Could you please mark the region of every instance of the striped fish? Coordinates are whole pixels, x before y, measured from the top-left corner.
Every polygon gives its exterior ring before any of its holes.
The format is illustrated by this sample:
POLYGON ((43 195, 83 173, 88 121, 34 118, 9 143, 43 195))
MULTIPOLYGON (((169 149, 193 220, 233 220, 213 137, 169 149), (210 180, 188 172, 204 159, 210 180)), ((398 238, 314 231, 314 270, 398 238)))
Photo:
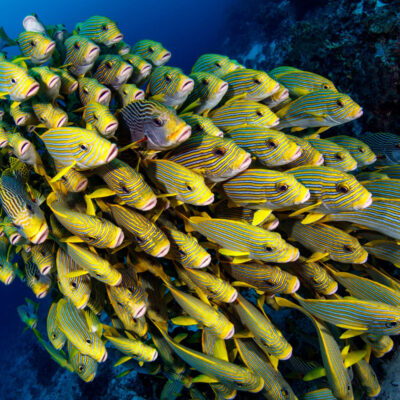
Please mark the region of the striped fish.
MULTIPOLYGON (((71 168, 61 176, 60 181, 65 188, 67 192, 80 192, 85 191, 88 185, 88 181, 87 177, 78 171, 73 168, 71 168)), ((56 160, 54 160, 55 170, 56 168, 57 173, 64 169, 56 160)))
POLYGON ((126 207, 114 204, 107 204, 113 218, 118 225, 128 231, 134 238, 140 248, 145 252, 155 257, 163 257, 169 252, 170 244, 165 234, 154 224, 149 220, 140 214, 126 207))
POLYGON ((331 390, 327 388, 323 388, 321 389, 313 390, 313 391, 305 393, 301 398, 303 400, 336 400, 336 398, 333 394, 331 390))
POLYGON ((294 298, 310 313, 319 319, 325 321, 342 328, 361 333, 369 333, 377 335, 395 335, 400 334, 400 312, 397 308, 381 303, 350 298, 350 299, 337 299, 332 300, 320 299, 305 299, 296 294, 293 294, 294 298))
POLYGON ((117 146, 95 132, 76 127, 62 127, 47 130, 41 137, 50 155, 62 166, 69 166, 73 165, 77 170, 85 170, 95 168, 110 162, 116 157, 118 151, 117 146))
POLYGON ((101 339, 97 334, 90 332, 85 318, 83 312, 77 309, 70 300, 62 299, 57 302, 56 318, 56 322, 62 332, 64 333, 68 340, 81 354, 88 355, 98 362, 104 362, 107 358, 107 352, 104 344, 101 339))
POLYGON ((81 270, 81 268, 62 248, 58 248, 56 256, 56 261, 58 281, 58 285, 61 292, 65 297, 69 298, 76 308, 81 309, 85 308, 89 300, 91 293, 91 281, 88 275, 79 276, 71 278, 68 275, 81 270))
POLYGON ((15 245, 13 246, 20 244, 28 244, 27 240, 23 238, 16 227, 8 216, 5 216, 2 222, 2 232, 11 245, 15 245))
POLYGON ((400 179, 377 179, 373 180, 362 181, 363 186, 375 197, 379 198, 394 199, 399 199, 400 195, 400 179))
POLYGON ((68 96, 69 95, 75 92, 78 88, 78 81, 65 70, 66 69, 51 68, 52 71, 56 73, 59 77, 61 81, 60 93, 61 93, 68 96))
POLYGON ((34 262, 30 258, 25 260, 25 270, 24 268, 26 281, 28 288, 29 286, 37 298, 44 298, 48 293, 51 287, 52 281, 49 275, 42 275, 34 262))
POLYGON ((368 255, 367 251, 361 246, 357 239, 343 231, 335 227, 320 223, 304 225, 300 221, 293 224, 291 236, 298 242, 314 253, 311 259, 328 257, 332 260, 343 263, 363 264, 367 261, 368 255))
POLYGON ((13 265, 11 261, 13 257, 13 248, 10 244, 8 240, 5 236, 0 236, 0 281, 6 285, 10 285, 14 281, 16 274, 16 269, 14 265, 13 265))
POLYGON ((302 156, 302 148, 293 140, 292 140, 282 132, 266 128, 262 128, 255 126, 248 126, 241 128, 230 129, 227 136, 233 140, 238 146, 252 154, 261 163, 268 167, 272 167, 281 166, 293 162, 302 156))
POLYGON ((224 131, 227 131, 234 128, 252 126, 256 126, 262 128, 271 128, 277 126, 279 123, 279 118, 266 106, 260 103, 243 99, 233 99, 222 106, 209 112, 209 116, 215 125, 224 131))
POLYGON ((214 200, 214 195, 205 183, 203 177, 182 165, 170 160, 163 160, 152 160, 147 163, 146 172, 164 192, 174 195, 177 200, 184 203, 200 206, 210 205, 214 200))
POLYGON ((55 42, 41 33, 37 32, 28 31, 24 31, 19 34, 17 38, 18 45, 24 57, 29 57, 30 61, 34 64, 39 65, 44 63, 48 61, 51 57, 55 49, 55 42))
POLYGON ((98 364, 96 360, 87 355, 80 353, 77 348, 73 346, 69 341, 68 343, 68 349, 69 361, 73 368, 74 372, 76 372, 81 379, 86 382, 91 382, 95 378, 97 371, 98 364))
POLYGON ((117 91, 122 85, 126 83, 132 74, 133 68, 129 63, 123 60, 120 56, 116 55, 105 55, 98 58, 95 63, 95 70, 93 76, 93 78, 97 79, 101 84, 109 86, 117 91))
POLYGON ((363 112, 361 107, 356 103, 347 95, 329 90, 317 90, 301 97, 285 106, 277 112, 277 116, 281 119, 277 129, 281 130, 287 128, 292 128, 292 131, 297 131, 313 127, 319 127, 318 133, 322 132, 330 127, 340 125, 344 123, 349 122, 362 116, 363 112))
POLYGON ((374 163, 377 159, 374 153, 368 145, 362 141, 353 137, 344 135, 339 135, 337 136, 330 137, 326 139, 337 144, 347 149, 356 161, 358 166, 359 167, 363 167, 374 163))
POLYGON ((8 95, 11 101, 23 102, 31 98, 37 94, 39 90, 39 85, 28 73, 28 71, 17 65, 7 61, 0 57, 0 93, 8 95))
POLYGON ((151 72, 152 68, 152 64, 143 59, 142 57, 137 54, 133 54, 130 53, 122 56, 122 58, 133 66, 133 71, 130 80, 133 83, 138 86, 141 86, 146 79, 147 79, 151 72))
POLYGON ((48 129, 55 128, 65 127, 68 123, 68 114, 62 109, 58 107, 54 106, 50 103, 46 102, 38 102, 34 101, 32 105, 33 110, 37 118, 41 124, 48 129))
POLYGON ((289 100, 289 91, 282 84, 278 84, 280 85, 278 91, 277 91, 269 97, 261 101, 261 102, 267 106, 272 109, 274 109, 278 106, 282 106, 291 100, 289 100))
POLYGON ((295 292, 299 289, 300 285, 299 279, 295 276, 277 267, 264 264, 262 265, 254 263, 246 263, 244 264, 223 264, 225 269, 238 281, 247 283, 270 296, 281 293, 288 294, 295 292))
POLYGON ((369 264, 367 264, 362 267, 365 267, 365 270, 370 277, 374 280, 391 288, 395 290, 400 292, 400 281, 381 269, 373 266, 369 264))
POLYGON ((61 80, 59 76, 55 72, 51 70, 46 66, 41 66, 39 67, 31 68, 29 71, 30 75, 38 82, 39 82, 41 94, 43 94, 47 97, 54 103, 59 94, 61 86, 61 80))
POLYGON ((57 195, 53 192, 48 197, 47 204, 53 212, 58 220, 68 231, 82 239, 82 241, 99 248, 115 248, 120 246, 124 239, 124 235, 121 229, 105 219, 83 213, 77 212, 67 206, 63 200, 57 200, 57 195))
POLYGON ((363 245, 370 255, 371 254, 377 258, 383 260, 393 263, 396 267, 400 267, 400 247, 398 243, 394 241, 384 240, 374 240, 363 245))
POLYGON ((203 176, 208 180, 214 182, 219 182, 229 179, 247 169, 251 162, 250 154, 238 147, 232 140, 206 135, 192 135, 186 142, 182 144, 168 156, 168 159, 184 166, 203 176))
POLYGON ((167 66, 160 66, 152 70, 146 92, 147 98, 153 99, 171 107, 178 107, 184 103, 190 93, 193 89, 194 82, 190 77, 186 76, 180 68, 178 68, 167 66))
POLYGON ((106 294, 106 290, 105 285, 101 284, 103 283, 95 279, 91 282, 93 289, 87 305, 90 310, 97 315, 100 315, 101 313, 104 309, 106 294))
POLYGON ((183 360, 193 368, 206 375, 213 378, 226 385, 240 391, 247 391, 255 393, 261 391, 264 385, 262 379, 248 369, 226 361, 205 354, 191 349, 179 343, 178 343, 168 336, 167 332, 160 329, 160 331, 175 353, 183 360))
POLYGON ((93 66, 95 61, 98 58, 100 51, 99 47, 95 43, 83 36, 77 35, 72 35, 65 40, 64 44, 65 50, 65 54, 64 65, 68 65, 68 69, 71 74, 75 76, 80 77, 84 76, 93 66))
POLYGON ((355 175, 357 179, 361 182, 367 181, 370 180, 381 180, 390 179, 388 175, 377 171, 364 171, 366 172, 362 172, 355 175))
POLYGON ((82 77, 78 79, 79 91, 78 89, 79 96, 81 103, 85 106, 92 102, 96 102, 108 106, 110 102, 111 98, 111 91, 105 86, 101 84, 95 79, 82 77))
POLYGON ((211 73, 221 78, 225 75, 241 67, 238 63, 230 59, 226 56, 217 54, 202 54, 196 61, 192 69, 192 73, 201 72, 206 72, 211 73))
POLYGON ((379 173, 387 175, 390 179, 400 179, 400 164, 396 164, 396 165, 387 166, 380 168, 379 173))
POLYGON ((207 72, 196 72, 189 75, 189 77, 194 81, 194 86, 185 103, 183 104, 182 109, 184 109, 189 106, 196 103, 197 104, 192 111, 197 114, 200 114, 209 111, 218 105, 228 90, 228 85, 226 82, 215 75, 207 72))
POLYGON ((228 100, 234 97, 243 95, 245 99, 251 101, 260 101, 272 95, 279 90, 279 83, 268 75, 266 72, 251 69, 239 68, 224 75, 223 79, 229 84, 228 89, 224 98, 224 100, 228 100))
POLYGON ((31 246, 31 252, 33 261, 37 265, 39 270, 41 274, 46 275, 51 272, 55 265, 54 248, 54 244, 46 240, 45 242, 31 246))
POLYGON ((95 173, 100 176, 111 190, 115 191, 116 195, 127 205, 143 211, 147 211, 155 207, 157 199, 154 193, 145 181, 142 176, 127 164, 118 159, 113 159, 111 162, 95 170, 95 173))
POLYGON ((123 108, 121 113, 122 121, 130 133, 132 143, 146 138, 146 145, 147 149, 158 150, 166 150, 177 146, 189 138, 191 134, 191 128, 169 108, 158 102, 153 100, 139 100, 123 108))
POLYGON ((145 39, 137 42, 132 46, 131 51, 144 59, 149 62, 154 66, 161 66, 168 62, 171 57, 171 53, 163 47, 162 43, 151 40, 145 39))
POLYGON ((56 322, 56 317, 57 303, 52 303, 49 309, 47 317, 46 326, 48 338, 50 342, 54 347, 55 349, 59 350, 63 348, 67 340, 67 339, 63 332, 59 328, 56 322))
POLYGON ((196 114, 188 113, 178 115, 187 123, 187 124, 191 126, 193 135, 197 134, 198 135, 207 135, 219 137, 223 137, 224 133, 212 123, 211 119, 196 114))
POLYGON ((177 230, 167 226, 164 226, 163 228, 170 242, 171 246, 168 256, 179 263, 186 268, 205 268, 211 263, 211 256, 203 247, 199 245, 198 241, 195 237, 187 235, 177 230))
POLYGON ((362 141, 369 146, 373 150, 376 155, 377 159, 377 165, 389 165, 387 166, 395 165, 400 163, 400 135, 387 132, 375 132, 373 133, 364 133, 362 136, 362 141))
POLYGON ((335 213, 344 210, 360 210, 371 206, 372 200, 372 196, 353 176, 337 170, 323 166, 301 166, 286 171, 286 173, 294 175, 297 181, 304 185, 310 192, 310 200, 304 205, 311 204, 317 204, 313 211, 325 213, 335 213))
POLYGON ((120 56, 124 55, 129 54, 130 50, 131 50, 131 46, 122 40, 115 44, 114 43, 113 48, 120 56))
POLYGON ((0 178, 0 199, 2 207, 4 211, 17 229, 18 233, 34 244, 40 244, 46 240, 49 232, 49 229, 43 213, 38 204, 33 201, 31 196, 27 191, 23 183, 20 179, 8 170, 5 170, 0 178))
POLYGON ((38 125, 39 123, 33 110, 31 105, 25 103, 21 103, 12 107, 11 106, 9 112, 12 117, 16 126, 21 126, 38 125))
POLYGON ((369 363, 364 359, 356 363, 353 367, 354 372, 358 380, 365 391, 368 397, 374 397, 378 396, 381 391, 381 387, 380 387, 378 379, 374 371, 369 363))
POLYGON ((297 400, 297 397, 290 386, 279 371, 274 368, 266 356, 257 347, 251 340, 239 339, 234 339, 236 347, 245 365, 256 374, 261 377, 264 383, 262 394, 267 400, 297 400))
POLYGON ((103 16, 96 16, 91 17, 80 23, 75 28, 79 35, 85 36, 97 43, 102 44, 109 47, 118 43, 123 39, 123 36, 119 30, 115 22, 108 18, 103 16))
POLYGON ((233 305, 234 308, 244 326, 248 328, 255 337, 255 341, 271 355, 281 360, 286 360, 290 358, 293 350, 292 347, 283 336, 281 332, 276 328, 269 318, 256 307, 239 294, 233 305))
POLYGON ((373 355, 377 358, 381 358, 382 357, 393 349, 394 345, 393 340, 388 336, 376 335, 368 333, 360 336, 365 343, 371 347, 373 355))
POLYGON ((284 66, 275 68, 268 73, 281 84, 283 84, 288 90, 291 97, 299 97, 322 89, 337 92, 336 88, 332 82, 326 78, 317 74, 292 67, 284 66))
POLYGON ((163 336, 159 335, 157 331, 151 331, 151 339, 158 352, 164 363, 171 367, 175 371, 179 374, 184 372, 185 368, 181 360, 175 358, 172 350, 168 343, 163 336))
POLYGON ((120 97, 122 107, 124 107, 132 103, 137 100, 143 100, 145 97, 144 91, 140 89, 134 84, 127 83, 123 85, 118 89, 118 93, 120 97))
POLYGON ((277 171, 262 169, 249 169, 234 177, 222 185, 225 193, 229 199, 238 205, 252 209, 269 209, 274 210, 295 205, 301 204, 309 200, 310 196, 309 190, 301 184, 291 175, 277 171))
MULTIPOLYGON (((73 243, 65 243, 66 247, 66 252, 71 259, 94 278, 108 285, 113 286, 119 285, 121 283, 122 279, 121 273, 115 268, 111 266, 109 262, 95 253, 81 246, 79 246, 73 243)), ((78 275, 82 275, 81 270, 78 275)))
POLYGON ((288 165, 288 167, 291 167, 311 165, 319 166, 324 164, 324 158, 322 154, 312 146, 310 144, 307 140, 294 136, 290 135, 286 135, 287 138, 295 143, 300 147, 301 153, 299 157, 288 165))
POLYGON ((351 222, 384 234, 393 239, 400 240, 400 232, 398 228, 400 223, 400 201, 393 199, 375 199, 369 207, 365 209, 353 211, 344 211, 333 214, 330 214, 324 217, 322 221, 340 221, 351 222))
POLYGON ((191 217, 188 221, 192 229, 200 233, 209 240, 221 246, 220 252, 227 255, 238 256, 240 261, 241 256, 247 259, 256 259, 268 262, 284 263, 294 261, 299 257, 299 250, 286 242, 278 233, 267 231, 263 229, 244 222, 221 219, 214 219, 203 217, 191 217))
POLYGON ((96 129, 98 133, 106 138, 113 137, 115 133, 118 128, 118 122, 107 106, 96 102, 91 102, 85 106, 83 114, 83 118, 87 124, 89 124, 96 129))

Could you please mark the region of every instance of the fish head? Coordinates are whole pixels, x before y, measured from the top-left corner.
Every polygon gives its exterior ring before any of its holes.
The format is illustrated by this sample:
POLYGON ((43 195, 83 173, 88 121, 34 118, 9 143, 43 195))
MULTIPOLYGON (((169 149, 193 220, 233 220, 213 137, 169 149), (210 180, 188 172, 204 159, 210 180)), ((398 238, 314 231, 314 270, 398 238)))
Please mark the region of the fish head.
POLYGON ((362 108, 353 100, 347 95, 341 93, 329 91, 324 91, 329 93, 329 100, 326 106, 329 118, 337 123, 343 123, 348 122, 361 117, 363 113, 362 108))
POLYGON ((68 279, 67 284, 67 290, 68 296, 77 309, 84 309, 89 301, 91 292, 91 283, 90 278, 87 274, 83 276, 76 277, 74 278, 68 279))
POLYGON ((330 276, 325 268, 321 268, 317 263, 313 262, 308 262, 301 265, 302 273, 310 283, 315 290, 320 293, 326 295, 331 295, 337 292, 338 287, 338 283, 330 276))
POLYGON ((59 76, 61 80, 61 87, 60 89, 61 93, 68 95, 72 94, 74 92, 78 89, 78 81, 65 70, 63 69, 56 69, 57 73, 59 76))
POLYGON ((306 140, 302 138, 290 135, 286 135, 289 139, 295 142, 301 149, 301 153, 299 157, 290 163, 292 167, 303 165, 312 165, 319 166, 324 164, 324 156, 316 149, 306 140))
POLYGON ((161 43, 151 40, 141 40, 135 44, 132 48, 132 52, 137 54, 155 66, 161 66, 168 62, 171 56, 171 53, 163 47, 161 43))
POLYGON ((199 57, 193 67, 192 72, 208 72, 213 74, 221 78, 227 74, 239 68, 239 64, 235 61, 231 60, 226 56, 217 54, 204 54, 199 57))
POLYGON ((223 97, 226 93, 228 89, 228 83, 222 79, 213 74, 209 72, 195 72, 190 75, 194 82, 194 90, 193 92, 196 96, 208 101, 210 101, 214 103, 218 103, 223 97))
POLYGON ((2 266, 0 269, 0 280, 3 284, 8 285, 10 285, 14 280, 16 276, 16 270, 12 263, 10 261, 6 260, 2 262, 2 266))
POLYGON ((274 232, 268 232, 261 244, 257 246, 262 255, 262 260, 267 261, 273 261, 279 263, 283 263, 296 261, 300 255, 299 250, 282 239, 281 234, 274 232))
MULTIPOLYGON (((31 281, 30 287, 37 298, 41 299, 45 297, 47 294, 51 286, 51 280, 49 276, 40 275, 39 271, 31 281)), ((28 282, 28 277, 27 280, 28 282)))
MULTIPOLYGON (((361 167, 373 164, 377 159, 376 155, 375 154, 371 149, 370 147, 365 144, 360 144, 354 149, 352 153, 354 158, 355 158, 359 167, 361 167)), ((400 161, 400 152, 399 150, 398 158, 400 161)))
POLYGON ((18 126, 24 126, 36 120, 37 124, 37 120, 32 108, 30 106, 26 106, 23 102, 24 106, 20 105, 15 107, 10 107, 10 114, 13 118, 14 119, 14 123, 18 126))
POLYGON ((81 354, 78 350, 70 352, 69 360, 74 370, 83 381, 87 382, 91 382, 95 378, 97 371, 98 364, 96 360, 87 355, 81 354))
POLYGON ((124 56, 123 55, 123 59, 132 65, 133 69, 133 72, 131 77, 131 81, 136 84, 139 85, 149 76, 152 71, 152 65, 137 54, 128 54, 124 56))
POLYGON ((98 57, 100 52, 99 47, 93 42, 86 37, 77 35, 73 35, 66 39, 64 43, 66 52, 64 64, 70 64, 76 66, 83 66, 93 64, 98 57))
POLYGON ((169 251, 170 247, 170 243, 168 239, 164 233, 158 228, 151 224, 143 224, 142 229, 135 237, 139 247, 145 252, 155 257, 164 257, 169 251))
POLYGON ((47 241, 46 241, 39 244, 32 246, 31 251, 32 256, 34 261, 38 268, 41 274, 46 275, 51 272, 51 271, 55 265, 55 260, 53 252, 53 246, 47 241))
POLYGON ((122 106, 124 107, 133 102, 137 100, 143 100, 145 97, 144 91, 140 89, 134 84, 123 84, 119 89, 118 91, 121 97, 122 101, 122 106))
POLYGON ((84 175, 72 168, 67 172, 60 178, 61 183, 63 184, 68 192, 80 192, 85 191, 88 185, 88 179, 84 175))
POLYGON ((108 106, 110 102, 111 98, 111 91, 105 86, 99 83, 96 79, 88 78, 78 78, 79 90, 79 96, 81 101, 85 106, 91 102, 96 102, 108 106))
POLYGON ((104 16, 92 16, 85 21, 77 25, 76 28, 77 32, 82 35, 88 37, 96 43, 103 44, 108 47, 117 44, 122 41, 123 37, 115 22, 108 18, 104 16))
POLYGON ((295 179, 293 175, 281 173, 277 174, 277 179, 272 179, 273 182, 270 186, 266 181, 267 191, 266 195, 274 204, 278 204, 283 207, 300 204, 304 203, 310 199, 310 191, 305 186, 295 179))
POLYGON ((368 253, 360 244, 357 239, 353 237, 342 231, 340 231, 340 239, 331 244, 330 255, 331 259, 338 262, 347 263, 362 264, 366 262, 368 258, 368 253))
POLYGON ((100 134, 105 137, 109 137, 114 134, 118 127, 118 121, 110 111, 108 107, 102 104, 95 102, 90 102, 86 107, 83 116, 86 122, 90 124, 95 127, 100 134))
POLYGON ((17 40, 19 46, 22 54, 26 57, 30 57, 30 60, 35 64, 41 64, 49 60, 53 53, 56 47, 54 41, 47 37, 43 34, 38 32, 26 31, 19 34, 17 40))
POLYGON ((30 72, 35 79, 41 83, 46 90, 48 90, 59 91, 61 86, 61 80, 59 76, 53 71, 48 68, 49 67, 45 67, 41 67, 31 68, 30 72))
POLYGON ((237 106, 241 106, 242 110, 244 114, 245 121, 247 125, 268 128, 272 128, 279 124, 279 120, 278 116, 273 113, 268 107, 262 104, 254 102, 250 102, 245 100, 240 100, 235 102, 237 106))
POLYGON ((117 89, 129 79, 133 71, 133 67, 129 63, 124 61, 120 56, 114 55, 107 55, 99 58, 97 62, 97 66, 93 77, 103 84, 109 85, 117 89))
POLYGON ((76 343, 76 347, 81 353, 89 356, 98 362, 102 362, 106 361, 107 357, 107 352, 104 344, 100 337, 97 334, 81 329, 80 328, 79 332, 74 332, 76 343))

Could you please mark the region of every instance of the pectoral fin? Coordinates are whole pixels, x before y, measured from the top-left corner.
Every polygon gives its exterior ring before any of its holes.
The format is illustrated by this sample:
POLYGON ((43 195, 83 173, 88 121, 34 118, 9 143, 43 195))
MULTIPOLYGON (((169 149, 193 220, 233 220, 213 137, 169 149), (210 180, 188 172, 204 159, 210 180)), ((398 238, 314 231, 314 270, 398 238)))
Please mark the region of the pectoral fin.
POLYGON ((344 357, 344 365, 347 369, 348 368, 355 364, 364 358, 367 354, 367 349, 362 349, 364 350, 359 350, 353 351, 346 355, 346 357, 344 357))
POLYGON ((315 368, 309 372, 303 377, 303 381, 310 381, 326 376, 326 372, 325 368, 321 367, 316 367, 318 368, 315 368))
POLYGON ((50 183, 52 183, 56 182, 60 179, 67 173, 76 165, 76 161, 74 160, 70 165, 60 170, 50 181, 50 183))
POLYGON ((344 332, 340 337, 340 339, 346 339, 355 337, 365 333, 368 329, 366 328, 364 329, 349 329, 344 332))
POLYGON ((325 217, 325 214, 321 213, 309 213, 301 222, 301 224, 307 225, 305 224, 311 224, 318 221, 324 217, 325 217))
POLYGON ((236 257, 241 257, 248 256, 249 254, 249 252, 237 251, 232 250, 223 248, 221 248, 217 251, 221 254, 225 256, 233 257, 238 256, 236 257))
POLYGON ((198 376, 192 379, 192 383, 218 383, 220 382, 216 379, 202 374, 203 375, 198 375, 198 376))
POLYGON ((305 262, 316 262, 321 260, 329 256, 329 252, 316 252, 312 254, 312 256, 305 262))
POLYGON ((114 367, 115 367, 119 366, 132 359, 132 357, 128 356, 123 356, 125 357, 121 357, 114 365, 114 367))
POLYGON ((66 274, 65 277, 71 279, 82 276, 88 274, 88 271, 84 270, 78 270, 66 274))
POLYGON ((184 326, 198 325, 199 322, 193 318, 188 316, 179 316, 177 317, 171 319, 171 320, 175 325, 184 326))

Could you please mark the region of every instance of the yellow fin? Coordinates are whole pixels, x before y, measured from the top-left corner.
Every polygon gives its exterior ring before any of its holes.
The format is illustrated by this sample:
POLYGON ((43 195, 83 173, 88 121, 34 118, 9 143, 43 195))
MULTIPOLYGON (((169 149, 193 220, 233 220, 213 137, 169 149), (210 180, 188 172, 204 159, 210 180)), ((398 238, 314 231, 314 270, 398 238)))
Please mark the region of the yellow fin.
POLYGON ((317 221, 318 221, 324 217, 325 217, 325 214, 321 213, 309 213, 301 222, 301 224, 311 224, 317 221))
POLYGON ((358 336, 364 333, 365 333, 366 330, 368 330, 368 329, 362 330, 364 329, 347 329, 340 337, 340 339, 346 339, 358 336))
POLYGON ((86 204, 87 207, 86 210, 87 215, 91 216, 95 216, 96 213, 96 209, 92 200, 89 196, 90 195, 84 195, 84 197, 86 204))
POLYGON ((184 326, 198 325, 199 322, 193 318, 186 316, 179 316, 177 317, 171 319, 171 320, 175 325, 184 326))
POLYGON ((125 357, 121 357, 114 365, 114 367, 115 367, 119 366, 132 359, 132 357, 130 356, 123 356, 125 357))
POLYGON ((225 361, 229 362, 227 350, 224 339, 218 338, 217 337, 216 342, 214 348, 214 357, 221 359, 225 361))
POLYGON ((174 342, 179 343, 186 339, 188 335, 187 333, 181 333, 177 335, 173 338, 174 342))
POLYGON ((236 251, 223 248, 221 248, 217 251, 222 255, 231 257, 235 257, 235 256, 239 257, 248 256, 250 252, 236 251))
POLYGON ((247 330, 242 330, 244 331, 240 331, 236 333, 235 333, 233 337, 237 339, 239 339, 254 338, 254 334, 251 331, 247 330))
POLYGON ((83 239, 77 236, 70 236, 70 237, 63 239, 61 239, 62 242, 67 243, 83 243, 84 241, 83 239))
POLYGON ((245 263, 253 260, 251 259, 253 258, 245 257, 233 257, 232 262, 234 264, 240 264, 245 263))
POLYGON ((116 195, 116 192, 108 188, 99 188, 87 196, 91 199, 96 199, 100 198, 113 196, 116 195))
POLYGON ((329 256, 329 252, 316 252, 312 254, 312 256, 305 262, 316 262, 323 259, 328 256, 329 256))
POLYGON ((199 99, 197 99, 182 110, 182 114, 187 113, 188 113, 201 104, 201 100, 199 99))
POLYGON ((309 372, 303 377, 303 381, 310 381, 326 376, 326 372, 325 368, 321 367, 316 367, 318 368, 315 368, 309 372))
POLYGON ((165 99, 165 94, 156 94, 158 95, 150 96, 150 98, 148 99, 160 102, 163 102, 165 99))
POLYGON ((256 289, 258 288, 250 284, 244 282, 238 281, 234 281, 236 282, 232 282, 231 285, 235 287, 242 287, 256 289))
POLYGON ((350 349, 350 345, 345 346, 342 350, 341 353, 341 354, 344 359, 348 354, 350 349))
POLYGON ((126 336, 131 339, 133 340, 137 340, 136 339, 129 331, 125 331, 126 336))
POLYGON ((88 271, 84 270, 78 270, 66 274, 65 277, 71 279, 82 276, 88 274, 88 271))
POLYGON ((317 202, 313 204, 300 209, 290 214, 289 213, 289 217, 293 217, 308 211, 310 211, 315 208, 322 204, 322 201, 317 201, 317 202))
POLYGON ((192 383, 219 383, 219 381, 217 379, 210 377, 206 375, 201 374, 191 380, 192 383))
POLYGON ((347 369, 348 368, 355 364, 364 358, 367 354, 367 349, 362 349, 364 350, 359 350, 353 351, 346 355, 346 357, 344 357, 344 365, 347 369))
POLYGON ((77 164, 75 160, 70 165, 60 170, 50 181, 52 183, 53 183, 59 180, 63 176, 67 173, 77 164))
POLYGON ((315 133, 315 134, 319 134, 329 129, 331 127, 326 127, 326 126, 324 127, 320 127, 315 133))
POLYGON ((252 223, 252 225, 258 225, 271 215, 272 211, 273 210, 267 209, 263 209, 265 210, 258 210, 254 213, 252 223))

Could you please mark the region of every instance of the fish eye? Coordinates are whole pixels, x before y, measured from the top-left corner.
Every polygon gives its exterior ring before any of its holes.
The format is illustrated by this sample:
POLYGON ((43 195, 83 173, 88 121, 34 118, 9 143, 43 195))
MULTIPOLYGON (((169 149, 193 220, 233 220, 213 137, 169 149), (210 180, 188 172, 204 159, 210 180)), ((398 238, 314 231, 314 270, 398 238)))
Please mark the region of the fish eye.
POLYGON ((209 80, 205 78, 202 80, 202 84, 205 86, 207 86, 209 84, 209 80))
POLYGON ((385 326, 389 328, 395 327, 399 324, 398 323, 397 321, 392 321, 385 323, 385 326))
POLYGON ((88 147, 86 145, 82 144, 81 143, 80 148, 81 150, 86 151, 88 150, 88 147))
POLYGON ((192 191, 194 189, 189 185, 187 183, 186 187, 188 191, 192 191))
POLYGON ((220 156, 224 156, 226 153, 226 149, 222 148, 224 147, 220 147, 216 149, 215 149, 214 153, 216 154, 214 155, 220 156))
POLYGON ((52 339, 56 339, 57 337, 56 333, 54 333, 51 335, 52 339))
POLYGON ((124 96, 125 95, 129 94, 128 93, 126 89, 124 90, 123 91, 124 96))
POLYGON ((366 153, 366 148, 361 146, 357 149, 362 153, 366 153))
POLYGON ((11 83, 15 84, 16 83, 16 79, 15 78, 11 78, 11 83))
POLYGON ((45 256, 46 252, 44 250, 40 250, 40 254, 43 256, 45 256))
POLYGON ((180 250, 178 250, 179 255, 182 255, 180 256, 185 257, 186 255, 186 253, 184 251, 180 250))
POLYGON ((279 192, 286 192, 288 190, 289 186, 286 184, 278 184, 277 188, 279 192))
POLYGON ((329 90, 329 85, 325 84, 323 85, 323 89, 327 90, 328 88, 329 90))
POLYGON ((127 190, 126 186, 122 186, 121 188, 122 190, 125 194, 129 194, 130 193, 128 189, 127 190))
POLYGON ((254 78, 254 80, 253 80, 255 84, 260 85, 261 83, 261 82, 258 78, 254 78))
POLYGON ((155 48, 151 46, 148 48, 148 49, 150 53, 154 53, 155 52, 155 48))
POLYGON ((41 117, 39 117, 40 122, 45 123, 45 118, 41 117))
POLYGON ((78 372, 83 372, 84 370, 84 366, 83 365, 79 365, 78 370, 80 371, 78 372))
POLYGON ((116 303, 121 307, 123 307, 123 304, 119 302, 116 303))
POLYGON ((273 149, 277 148, 277 145, 275 141, 271 140, 267 140, 266 144, 268 148, 272 148, 273 149))
POLYGON ((93 114, 93 119, 97 121, 98 121, 99 118, 95 115, 97 114, 93 114))
POLYGON ((105 64, 105 66, 107 69, 111 69, 112 67, 112 63, 109 61, 108 60, 105 64))
POLYGON ((259 110, 255 112, 257 113, 255 114, 259 117, 262 117, 263 116, 263 112, 259 110))
POLYGON ((75 281, 71 281, 71 285, 74 289, 75 288, 77 287, 77 283, 75 281))
POLYGON ((160 127, 164 126, 165 122, 162 118, 154 118, 153 121, 156 126, 160 127))
POLYGON ((344 107, 344 104, 342 100, 340 99, 339 98, 336 102, 337 105, 342 108, 344 107))
POLYGON ((286 389, 282 388, 281 390, 281 394, 284 396, 287 396, 289 393, 286 389))
POLYGON ((144 241, 144 240, 137 236, 135 236, 136 241, 139 243, 143 243, 144 241))
POLYGON ((64 176, 62 176, 61 179, 65 184, 67 182, 67 178, 64 176))
POLYGON ((81 49, 80 48, 80 46, 79 42, 75 42, 74 44, 74 48, 77 50, 81 49))
POLYGON ((266 246, 265 249, 266 252, 272 252, 273 251, 272 247, 268 246, 266 246))
POLYGON ((336 188, 337 192, 345 194, 349 192, 349 187, 344 184, 338 183, 340 184, 337 184, 336 188))
POLYGON ((83 91, 86 95, 87 94, 89 93, 88 89, 85 87, 84 86, 83 91))
POLYGON ((344 156, 342 154, 338 153, 336 153, 335 156, 335 158, 339 160, 343 160, 344 158, 344 156))
POLYGON ((353 250, 351 246, 349 245, 344 245, 343 247, 344 251, 348 252, 352 252, 353 250))
POLYGON ((172 78, 170 74, 166 74, 165 77, 166 82, 170 83, 172 80, 172 78))
POLYGON ((89 344, 91 344, 92 343, 90 339, 88 339, 85 341, 89 344))
POLYGON ((104 24, 102 27, 103 32, 104 31, 107 31, 108 30, 108 26, 104 24))
POLYGON ((32 212, 33 212, 33 208, 31 204, 27 204, 26 206, 29 211, 32 212))
POLYGON ((30 43, 31 46, 34 47, 36 46, 36 43, 32 40, 30 43))
POLYGON ((216 66, 219 68, 221 68, 221 63, 220 62, 216 62, 215 65, 216 66))

